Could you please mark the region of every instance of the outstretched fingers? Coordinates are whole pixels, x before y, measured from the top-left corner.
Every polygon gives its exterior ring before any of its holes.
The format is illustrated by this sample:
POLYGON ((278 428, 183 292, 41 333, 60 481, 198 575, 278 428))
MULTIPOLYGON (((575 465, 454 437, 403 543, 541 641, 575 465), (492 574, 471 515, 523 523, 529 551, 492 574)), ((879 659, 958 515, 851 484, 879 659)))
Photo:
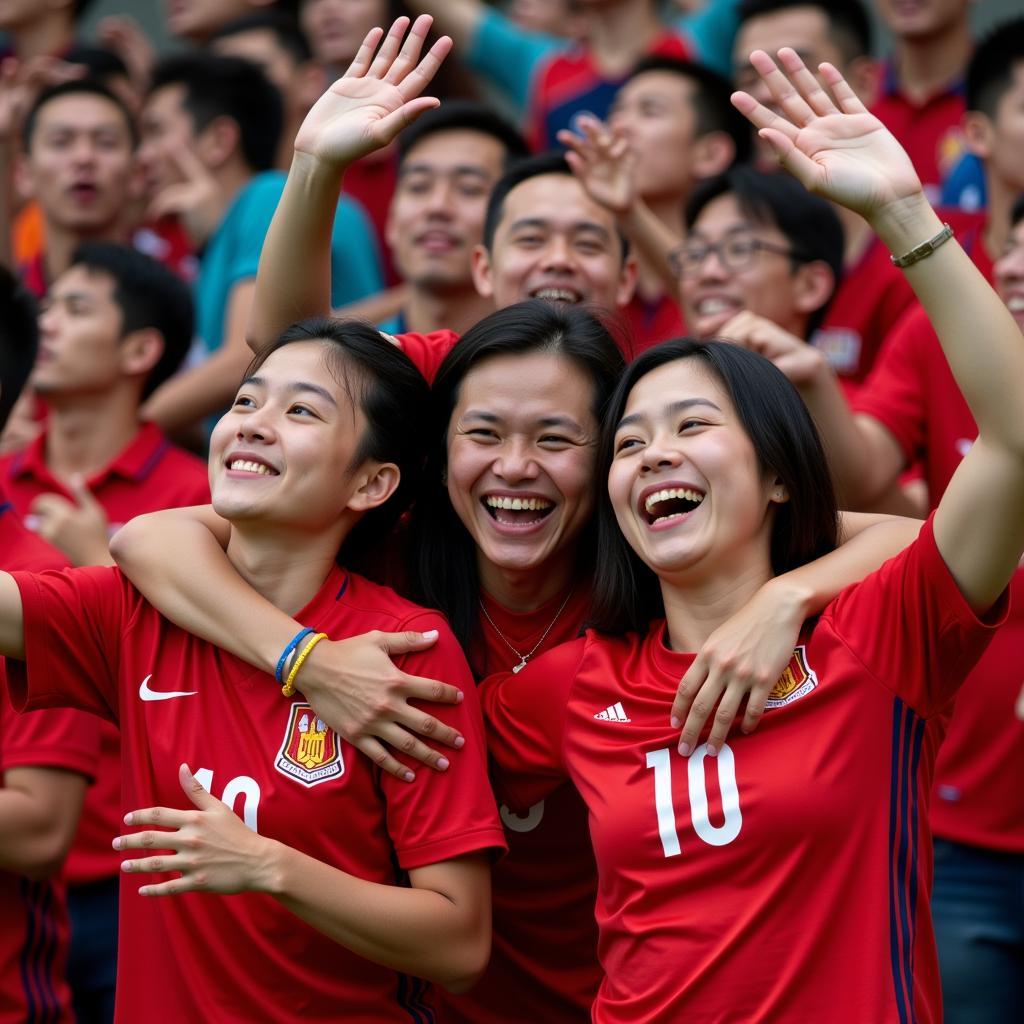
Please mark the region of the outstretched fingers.
POLYGON ((832 98, 817 79, 806 66, 796 51, 787 46, 778 51, 779 60, 786 72, 792 84, 798 91, 806 103, 816 116, 825 116, 839 112, 832 98))
POLYGON ((848 114, 860 114, 869 112, 863 103, 836 67, 829 63, 821 63, 819 70, 828 85, 841 111, 848 114))
POLYGON ((401 48, 405 35, 410 23, 410 19, 404 15, 395 20, 383 40, 369 69, 368 74, 372 77, 383 79, 395 61, 401 48))
POLYGON ((416 65, 420 58, 423 46, 432 24, 432 18, 428 15, 421 15, 413 23, 410 30, 405 37, 398 55, 386 70, 384 80, 396 85, 401 82, 416 65))
POLYGON ((750 55, 750 62, 769 89, 776 104, 792 125, 799 129, 810 123, 817 116, 814 110, 793 82, 778 66, 773 58, 764 51, 755 49, 750 55))
POLYGON ((384 34, 384 30, 379 27, 374 27, 366 35, 359 48, 355 57, 342 77, 363 77, 368 71, 373 61, 374 54, 384 34))
POLYGON ((443 36, 437 40, 414 68, 404 76, 397 86, 399 91, 405 100, 409 100, 420 95, 433 79, 444 60, 452 49, 453 42, 449 36, 443 36))

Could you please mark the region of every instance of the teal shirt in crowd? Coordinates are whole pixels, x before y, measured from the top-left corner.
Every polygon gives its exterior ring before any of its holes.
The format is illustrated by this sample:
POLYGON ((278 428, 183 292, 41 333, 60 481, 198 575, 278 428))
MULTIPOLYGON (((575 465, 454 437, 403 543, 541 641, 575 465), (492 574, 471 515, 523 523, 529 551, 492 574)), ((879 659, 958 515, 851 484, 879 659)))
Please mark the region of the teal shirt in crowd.
MULTIPOLYGON (((256 175, 240 190, 202 254, 195 290, 197 336, 208 353, 215 350, 223 344, 226 313, 232 289, 238 283, 255 277, 262 245, 287 178, 283 172, 269 171, 256 175)), ((343 195, 337 207, 332 236, 332 306, 336 308, 378 292, 384 287, 377 242, 370 222, 360 204, 343 195)))

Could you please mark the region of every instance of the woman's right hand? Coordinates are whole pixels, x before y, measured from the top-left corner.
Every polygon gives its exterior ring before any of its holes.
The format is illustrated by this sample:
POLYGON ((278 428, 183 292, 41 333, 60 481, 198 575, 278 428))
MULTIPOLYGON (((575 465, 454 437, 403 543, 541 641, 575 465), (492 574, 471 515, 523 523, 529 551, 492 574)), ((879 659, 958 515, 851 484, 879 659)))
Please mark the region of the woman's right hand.
POLYGON ((780 68, 767 53, 756 49, 750 56, 750 62, 773 94, 775 110, 769 110, 746 92, 733 93, 733 105, 749 119, 775 151, 781 162, 807 189, 862 214, 868 220, 889 209, 899 208, 903 203, 923 201, 922 186, 907 153, 893 135, 861 102, 842 76, 831 64, 820 64, 820 73, 831 92, 831 96, 792 48, 783 48, 778 53, 780 68))
POLYGON ((389 633, 374 631, 339 641, 323 641, 317 645, 303 665, 295 684, 324 722, 387 773, 410 783, 416 774, 389 752, 388 747, 441 772, 448 768, 448 759, 418 738, 416 734, 458 750, 465 742, 460 733, 408 701, 414 700, 446 704, 459 704, 463 695, 458 688, 435 680, 406 674, 393 663, 393 657, 427 649, 437 640, 437 631, 389 633))

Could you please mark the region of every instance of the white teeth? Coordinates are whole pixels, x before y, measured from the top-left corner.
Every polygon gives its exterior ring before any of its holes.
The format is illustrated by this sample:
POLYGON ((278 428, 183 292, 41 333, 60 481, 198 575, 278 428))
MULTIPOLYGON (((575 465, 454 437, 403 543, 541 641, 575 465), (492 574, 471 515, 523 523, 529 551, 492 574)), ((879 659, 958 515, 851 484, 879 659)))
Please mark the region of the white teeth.
POLYGON ((262 464, 247 460, 236 459, 230 462, 228 468, 233 471, 239 471, 253 473, 261 475, 271 475, 271 470, 266 466, 262 464))
POLYGON ((505 496, 496 496, 492 495, 485 498, 485 503, 489 508, 516 511, 526 510, 533 511, 543 510, 553 506, 553 502, 542 498, 517 498, 505 496))
POLYGON ((728 310, 734 309, 736 304, 728 300, 717 298, 707 298, 698 302, 696 307, 697 311, 700 315, 708 316, 717 315, 728 310))
POLYGON ((1024 296, 1013 296, 1007 300, 1007 308, 1014 313, 1024 311, 1024 296))
POLYGON ((654 506, 661 502, 673 499, 684 499, 698 504, 702 501, 704 496, 698 492, 685 488, 668 488, 649 494, 645 500, 645 509, 649 514, 653 512, 654 506))
POLYGON ((532 293, 533 297, 550 301, 559 301, 569 303, 578 303, 582 297, 577 293, 571 290, 552 287, 537 289, 532 293))

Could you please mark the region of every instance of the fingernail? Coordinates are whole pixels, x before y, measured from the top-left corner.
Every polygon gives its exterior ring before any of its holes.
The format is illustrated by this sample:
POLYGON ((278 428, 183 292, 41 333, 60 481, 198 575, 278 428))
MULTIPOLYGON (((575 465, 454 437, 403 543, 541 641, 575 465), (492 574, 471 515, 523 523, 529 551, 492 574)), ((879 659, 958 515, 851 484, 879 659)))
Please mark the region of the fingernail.
POLYGON ((128 860, 122 862, 121 867, 122 872, 131 872, 133 865, 133 861, 128 860))
POLYGON ((460 690, 457 694, 456 703, 462 703, 464 699, 464 693, 460 690))
POLYGON ((436 766, 438 770, 445 770, 449 767, 449 763, 448 759, 444 757, 440 757, 436 762, 436 766))
POLYGON ((461 736, 457 736, 453 742, 453 746, 457 749, 461 749, 465 744, 465 739, 461 736))
POLYGON ((422 634, 424 640, 434 640, 439 636, 439 631, 435 629, 426 631, 422 634))
POLYGON ((682 723, 680 719, 674 715, 670 718, 670 724, 673 729, 681 728, 682 723))
POLYGON ((691 747, 690 743, 686 742, 680 742, 678 749, 680 754, 685 757, 691 753, 691 747))
POLYGON ((411 771, 406 771, 403 776, 404 781, 408 782, 412 782, 415 777, 414 773, 411 771))
POLYGON ((122 848, 123 844, 123 840, 119 837, 114 839, 112 844, 114 849, 118 850, 122 848))
POLYGON ((708 743, 706 749, 708 755, 713 757, 718 755, 718 748, 714 744, 708 743))
POLYGON ((133 816, 130 812, 124 816, 124 820, 125 824, 131 825, 133 822, 133 816))

